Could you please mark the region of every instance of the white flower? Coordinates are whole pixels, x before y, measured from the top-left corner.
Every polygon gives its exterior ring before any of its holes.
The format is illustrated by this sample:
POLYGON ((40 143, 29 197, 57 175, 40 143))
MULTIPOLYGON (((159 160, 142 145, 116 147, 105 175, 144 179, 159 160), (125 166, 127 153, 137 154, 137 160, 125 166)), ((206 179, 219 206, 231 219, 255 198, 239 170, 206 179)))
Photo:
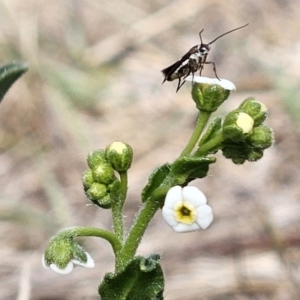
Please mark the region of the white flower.
POLYGON ((236 86, 231 81, 224 79, 213 78, 203 77, 195 75, 194 76, 190 75, 184 80, 189 81, 213 85, 218 85, 227 90, 236 90, 236 86))
POLYGON ((162 213, 163 217, 168 224, 177 232, 186 232, 193 231, 199 229, 206 229, 211 223, 213 219, 213 215, 212 210, 210 206, 206 204, 207 200, 205 196, 198 188, 191 186, 187 186, 183 188, 180 186, 174 186, 167 193, 164 205, 162 209, 162 213))
POLYGON ((55 272, 61 274, 68 274, 73 270, 74 264, 76 267, 76 265, 88 268, 93 268, 95 265, 94 261, 88 252, 84 252, 87 258, 87 261, 85 262, 80 261, 76 259, 71 259, 65 267, 66 268, 61 268, 55 264, 53 263, 52 263, 49 265, 47 265, 45 258, 45 257, 43 254, 42 260, 42 264, 44 268, 53 270, 55 272))

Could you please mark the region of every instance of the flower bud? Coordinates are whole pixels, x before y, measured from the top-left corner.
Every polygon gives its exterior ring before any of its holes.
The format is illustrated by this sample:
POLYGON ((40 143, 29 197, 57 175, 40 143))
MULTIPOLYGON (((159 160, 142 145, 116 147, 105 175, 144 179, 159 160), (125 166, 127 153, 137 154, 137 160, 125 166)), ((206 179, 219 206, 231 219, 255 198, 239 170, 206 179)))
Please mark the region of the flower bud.
POLYGON ((107 161, 110 163, 114 170, 118 171, 119 172, 125 171, 129 169, 131 165, 133 157, 133 151, 131 147, 127 144, 122 142, 114 142, 108 146, 105 151, 107 161))
POLYGON ((249 98, 240 104, 239 109, 250 115, 254 121, 254 126, 260 125, 261 124, 266 120, 267 116, 267 107, 262 103, 258 101, 257 101, 253 98, 249 98))
POLYGON ((89 169, 85 171, 82 176, 83 185, 85 189, 87 189, 91 187, 91 186, 94 182, 93 173, 92 175, 92 171, 93 170, 89 169))
POLYGON ((66 236, 62 237, 58 234, 51 239, 46 249, 42 260, 43 266, 47 269, 51 269, 56 272, 60 274, 68 274, 73 270, 73 266, 76 265, 82 266, 88 268, 94 268, 94 262, 90 255, 86 251, 85 253, 83 249, 78 243, 74 242, 73 238, 66 236))
POLYGON ((223 156, 227 158, 227 159, 231 159, 233 163, 238 164, 243 164, 247 159, 248 155, 251 150, 251 149, 244 140, 237 143, 233 141, 229 140, 226 140, 222 149, 223 156))
POLYGON ((261 149, 265 149, 271 146, 274 140, 273 132, 272 131, 269 127, 262 125, 261 125, 254 128, 251 134, 248 138, 247 141, 253 145, 255 147, 261 149))
POLYGON ((252 161, 250 162, 256 161, 262 158, 263 156, 263 151, 262 149, 254 148, 249 152, 247 159, 248 161, 252 161))
POLYGON ((230 93, 230 91, 220 86, 221 85, 213 84, 200 83, 194 82, 192 88, 192 97, 195 103, 196 103, 196 107, 201 111, 205 111, 211 113, 217 110, 220 105, 227 99, 230 93))
POLYGON ((91 186, 86 192, 87 197, 95 204, 105 209, 107 209, 111 207, 111 200, 108 194, 108 191, 106 185, 94 182, 91 186))
POLYGON ((235 141, 244 140, 247 136, 252 131, 254 122, 250 115, 247 114, 239 110, 235 110, 231 112, 226 116, 226 117, 223 124, 223 135, 225 139, 229 139, 235 141))
POLYGON ((108 184, 115 180, 114 170, 113 169, 109 163, 105 162, 99 164, 92 169, 92 172, 94 180, 99 183, 108 184))
POLYGON ((96 166, 105 162, 106 162, 105 155, 105 154, 104 150, 96 150, 94 151, 89 153, 88 156, 87 160, 88 166, 92 169, 96 167, 96 166))

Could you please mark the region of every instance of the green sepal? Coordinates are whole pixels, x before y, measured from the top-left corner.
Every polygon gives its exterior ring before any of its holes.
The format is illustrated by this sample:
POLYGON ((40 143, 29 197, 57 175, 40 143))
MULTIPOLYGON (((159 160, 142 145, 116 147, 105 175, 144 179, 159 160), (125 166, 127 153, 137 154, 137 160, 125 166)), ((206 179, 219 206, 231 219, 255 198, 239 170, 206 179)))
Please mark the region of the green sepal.
POLYGON ((64 238, 63 239, 58 236, 53 236, 50 241, 45 251, 45 261, 48 266, 53 263, 57 265, 59 268, 64 269, 69 262, 73 259, 73 242, 74 244, 73 238, 68 237, 64 238))
POLYGON ((256 127, 255 127, 252 132, 250 136, 247 138, 247 142, 252 144, 255 148, 261 149, 265 149, 270 147, 273 144, 274 140, 274 135, 272 129, 264 125, 260 125, 256 127))
POLYGON ((163 300, 164 281, 164 277, 159 261, 160 258, 158 254, 152 254, 147 258, 139 256, 135 257, 127 266, 123 271, 117 274, 109 273, 105 275, 104 279, 100 285, 98 291, 102 300, 110 300, 114 299, 119 300, 163 300))
POLYGON ((233 163, 238 164, 242 164, 247 160, 251 162, 256 161, 262 158, 263 154, 263 150, 253 146, 245 141, 235 142, 228 140, 223 143, 223 146, 222 151, 225 158, 231 159, 233 163))
POLYGON ((170 164, 167 163, 163 165, 154 170, 152 174, 150 176, 147 184, 143 190, 142 193, 141 198, 142 196, 142 202, 144 202, 151 198, 153 194, 154 190, 158 189, 158 188, 163 186, 166 179, 170 174, 170 170, 171 168, 170 164))
POLYGON ((253 118, 254 122, 254 126, 257 126, 262 124, 266 119, 268 114, 267 109, 267 108, 264 104, 260 102, 255 100, 255 98, 251 97, 243 101, 239 106, 239 108, 248 114, 253 118))
POLYGON ((178 159, 172 164, 172 165, 171 169, 174 175, 174 176, 177 180, 177 184, 182 185, 184 185, 193 180, 197 178, 202 178, 206 176, 209 169, 210 164, 215 162, 217 158, 213 157, 182 157, 178 159))
MULTIPOLYGON (((222 118, 220 117, 218 117, 214 119, 209 126, 206 132, 203 136, 198 144, 199 148, 200 147, 207 142, 208 142, 213 139, 214 136, 221 130, 222 126, 222 118)), ((219 147, 219 145, 217 145, 216 148, 210 149, 209 154, 214 153, 218 151, 219 147)))
POLYGON ((9 89, 16 80, 24 73, 28 70, 28 65, 24 63, 10 63, 0 67, 0 102, 1 102, 4 96, 9 89))
POLYGON ((195 103, 196 103, 196 107, 201 111, 205 111, 211 113, 217 110, 220 105, 227 99, 230 94, 230 91, 223 88, 219 85, 214 85, 199 83, 193 83, 192 90, 192 97, 195 103))

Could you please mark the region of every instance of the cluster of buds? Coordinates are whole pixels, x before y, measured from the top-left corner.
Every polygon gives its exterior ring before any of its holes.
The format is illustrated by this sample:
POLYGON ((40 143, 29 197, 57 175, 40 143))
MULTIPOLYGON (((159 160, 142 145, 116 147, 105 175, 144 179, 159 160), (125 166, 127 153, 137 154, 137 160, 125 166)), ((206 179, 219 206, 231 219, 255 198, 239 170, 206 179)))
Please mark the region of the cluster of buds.
POLYGON ((224 120, 222 129, 223 137, 222 150, 225 157, 230 159, 237 164, 243 164, 246 160, 251 161, 256 161, 263 156, 263 151, 271 146, 274 140, 272 129, 263 124, 267 117, 267 109, 265 105, 253 98, 248 98, 235 110, 229 113, 224 120))
POLYGON ((84 172, 83 177, 83 184, 86 195, 93 203, 105 209, 110 208, 115 194, 119 191, 120 183, 119 179, 115 176, 115 171, 119 173, 126 172, 130 167, 132 162, 133 154, 132 148, 127 144, 120 142, 113 142, 104 150, 98 150, 91 152, 88 156, 87 161, 89 169, 84 172))
MULTIPOLYGON (((263 124, 267 117, 267 109, 265 105, 253 98, 248 98, 236 109, 232 111, 226 116, 224 122, 219 117, 212 123, 199 143, 199 149, 197 152, 204 153, 200 148, 206 143, 216 138, 217 143, 208 150, 207 154, 214 153, 221 149, 226 158, 230 159, 236 164, 242 164, 246 161, 258 161, 263 155, 263 151, 271 146, 274 140, 272 129, 263 124)), ((228 97, 231 90, 235 90, 234 84, 226 80, 209 79, 204 77, 195 77, 192 91, 192 97, 200 113, 205 114, 210 114, 218 109, 218 108, 228 97)))

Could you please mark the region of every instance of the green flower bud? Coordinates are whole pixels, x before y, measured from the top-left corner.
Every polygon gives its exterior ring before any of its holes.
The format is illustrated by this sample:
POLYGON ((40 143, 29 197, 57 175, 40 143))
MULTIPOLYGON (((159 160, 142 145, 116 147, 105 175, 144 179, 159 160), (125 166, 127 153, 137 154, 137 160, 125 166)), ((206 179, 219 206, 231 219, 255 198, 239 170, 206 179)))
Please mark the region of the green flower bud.
POLYGON ((226 117, 223 124, 223 135, 224 139, 228 139, 236 141, 243 140, 249 135, 253 129, 254 122, 250 115, 247 114, 239 110, 235 110, 231 112, 230 112, 226 117))
POLYGON ((105 162, 106 163, 102 163, 94 167, 92 170, 93 177, 95 181, 99 183, 108 184, 115 180, 114 170, 113 169, 109 163, 105 162))
POLYGON ((100 207, 104 209, 110 209, 112 204, 112 200, 109 194, 106 195, 102 198, 96 202, 93 203, 97 204, 100 207))
POLYGON ((267 107, 262 103, 258 101, 257 101, 253 98, 249 98, 240 104, 239 109, 250 115, 254 121, 254 126, 257 126, 261 124, 266 120, 267 116, 267 107))
POLYGON ((93 170, 89 169, 85 171, 82 176, 83 185, 85 189, 87 189, 91 187, 91 186, 94 182, 93 173, 92 175, 92 171, 93 170))
POLYGON ((108 193, 107 187, 103 184, 97 183, 93 183, 92 185, 86 192, 87 197, 95 204, 101 207, 102 208, 107 209, 111 207, 111 199, 108 193))
POLYGON ((201 111, 205 111, 210 113, 216 111, 221 104, 227 99, 230 93, 230 91, 221 87, 221 86, 216 84, 210 85, 212 84, 198 83, 193 83, 192 90, 192 97, 195 103, 196 103, 196 107, 201 111))
POLYGON ((255 161, 256 161, 262 158, 263 156, 263 150, 261 149, 253 148, 249 153, 247 159, 247 160, 252 162, 255 161))
POLYGON ((104 150, 96 150, 94 151, 89 153, 88 156, 87 160, 88 166, 92 169, 96 167, 96 166, 105 162, 106 162, 105 155, 105 154, 104 150))
POLYGON ((248 143, 250 143, 255 147, 261 149, 265 149, 269 147, 273 144, 274 139, 273 132, 269 127, 262 125, 261 125, 254 128, 251 134, 247 139, 248 143))
POLYGON ((95 202, 107 195, 107 189, 106 185, 94 182, 91 186, 86 192, 87 197, 93 202, 95 202))
POLYGON ((68 235, 62 236, 59 232, 56 236, 52 237, 46 249, 42 260, 43 266, 47 269, 51 269, 56 272, 60 274, 66 274, 70 273, 73 269, 74 265, 76 265, 88 268, 93 268, 95 264, 93 260, 89 254, 83 250, 83 249, 79 244, 74 241, 72 236, 68 235))
POLYGON ((71 260, 73 257, 73 239, 71 238, 63 238, 65 239, 58 238, 54 236, 50 241, 48 247, 46 248, 44 258, 47 265, 53 264, 57 265, 60 269, 64 269, 71 260))
POLYGON ((234 164, 242 164, 247 160, 248 154, 251 150, 247 144, 243 141, 242 141, 238 143, 228 140, 224 143, 223 149, 222 147, 222 152, 224 156, 225 157, 232 160, 234 164))
POLYGON ((113 169, 119 172, 125 171, 129 169, 131 165, 133 157, 133 151, 131 147, 127 144, 122 142, 114 142, 108 146, 105 151, 107 161, 112 165, 113 169))
POLYGON ((222 152, 225 157, 232 160, 234 164, 242 164, 247 160, 253 162, 251 161, 256 161, 263 157, 263 149, 260 149, 255 147, 251 144, 248 143, 248 141, 239 141, 238 143, 233 141, 228 140, 223 143, 223 145, 222 152))

